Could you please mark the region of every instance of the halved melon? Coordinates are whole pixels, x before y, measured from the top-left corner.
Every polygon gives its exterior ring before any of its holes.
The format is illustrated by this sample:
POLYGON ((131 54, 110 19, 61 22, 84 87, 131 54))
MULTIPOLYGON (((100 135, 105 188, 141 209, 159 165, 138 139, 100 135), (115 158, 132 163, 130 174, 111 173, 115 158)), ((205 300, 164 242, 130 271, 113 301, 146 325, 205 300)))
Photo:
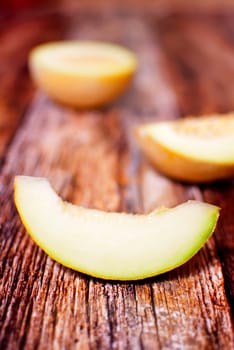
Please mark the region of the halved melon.
POLYGON ((112 101, 124 92, 128 86, 135 71, 137 66, 137 60, 135 55, 129 50, 120 46, 108 43, 88 41, 62 41, 43 44, 33 49, 29 58, 29 64, 32 76, 38 86, 46 92, 52 98, 62 103, 76 107, 85 108, 100 106, 112 101))
POLYGON ((218 115, 207 117, 188 118, 172 121, 160 122, 142 125, 136 128, 136 137, 141 148, 146 155, 159 170, 168 176, 179 180, 191 182, 205 182, 232 177, 234 176, 234 113, 227 115, 218 115))
POLYGON ((196 201, 190 201, 171 209, 159 210, 147 215, 137 215, 121 213, 113 213, 79 207, 63 201, 53 190, 47 180, 38 178, 18 176, 15 179, 15 203, 21 218, 27 230, 36 243, 53 258, 64 265, 87 274, 105 279, 122 280, 136 280, 156 275, 172 269, 186 262, 198 251, 214 231, 220 210, 216 206, 196 201))

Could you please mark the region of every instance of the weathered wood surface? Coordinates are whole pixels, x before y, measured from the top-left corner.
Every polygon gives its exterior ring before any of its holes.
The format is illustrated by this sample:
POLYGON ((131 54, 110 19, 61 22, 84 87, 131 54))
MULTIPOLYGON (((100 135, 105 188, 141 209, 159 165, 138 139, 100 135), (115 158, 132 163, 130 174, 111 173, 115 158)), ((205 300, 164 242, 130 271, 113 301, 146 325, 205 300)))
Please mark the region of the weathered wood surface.
MULTIPOLYGON (((201 13, 207 12, 208 13, 218 13, 223 12, 227 13, 234 10, 234 4, 233 0, 198 0, 194 1, 182 0, 147 0, 147 2, 139 0, 127 0, 123 1, 115 0, 108 1, 104 0, 98 0, 98 7, 95 0, 82 1, 70 0, 57 0, 60 10, 67 12, 73 11, 75 10, 96 13, 101 11, 103 13, 124 12, 124 13, 129 12, 130 13, 157 14, 176 13, 174 12, 183 13, 192 13, 196 12, 201 13)), ((40 5, 43 6, 43 1, 40 5)))
POLYGON ((0 251, 0 349, 169 349, 233 349, 233 335, 231 322, 230 303, 234 294, 233 267, 233 245, 234 223, 232 202, 234 198, 233 181, 200 188, 173 182, 157 173, 141 155, 132 137, 131 128, 143 121, 177 117, 188 114, 233 110, 234 66, 234 18, 230 16, 182 16, 164 17, 116 14, 81 16, 75 13, 66 16, 55 14, 47 18, 30 16, 20 20, 3 21, 0 37, 0 47, 4 54, 0 56, 3 78, 0 93, 3 110, 1 117, 3 131, 0 135, 1 154, 0 193, 1 208, 0 217, 1 242, 0 251), (132 283, 107 282, 88 277, 68 269, 53 261, 35 245, 26 233, 15 210, 12 198, 12 181, 15 174, 48 176, 55 188, 64 198, 81 205, 114 211, 146 212, 160 204, 172 206, 189 198, 205 199, 222 207, 221 219, 215 235, 191 261, 174 271, 149 280, 132 283), (31 101, 33 90, 25 68, 27 51, 33 45, 49 38, 77 38, 109 40, 123 44, 136 51, 140 60, 140 68, 130 91, 114 105, 99 111, 79 112, 56 104, 41 93, 36 91, 31 101))

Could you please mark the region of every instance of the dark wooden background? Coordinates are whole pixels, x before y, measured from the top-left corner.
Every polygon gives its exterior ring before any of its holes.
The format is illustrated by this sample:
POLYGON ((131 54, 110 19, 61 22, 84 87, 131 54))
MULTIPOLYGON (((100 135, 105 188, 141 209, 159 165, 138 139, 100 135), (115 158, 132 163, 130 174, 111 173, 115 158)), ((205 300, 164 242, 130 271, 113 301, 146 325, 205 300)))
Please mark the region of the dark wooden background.
POLYGON ((0 201, 0 350, 34 349, 142 349, 229 350, 234 349, 231 308, 234 304, 234 214, 233 210, 234 192, 233 180, 204 186, 188 185, 172 181, 156 172, 138 150, 131 133, 132 127, 144 121, 179 118, 189 114, 195 115, 234 111, 234 1, 208 1, 188 2, 183 1, 147 2, 133 1, 116 2, 93 1, 81 2, 64 1, 35 4, 33 9, 27 8, 26 0, 24 10, 13 11, 13 0, 3 6, 0 15, 0 201), (15 210, 12 195, 14 174, 24 174, 49 177, 52 184, 63 198, 85 206, 114 211, 147 212, 159 205, 173 206, 190 198, 203 200, 219 205, 222 209, 220 221, 214 236, 190 262, 171 272, 149 280, 131 283, 101 281, 70 270, 53 261, 34 244, 25 231, 15 210), (96 39, 120 43, 135 51, 140 61, 140 67, 130 90, 114 104, 101 110, 82 112, 58 105, 32 86, 27 67, 27 56, 30 49, 38 43, 56 39, 96 39))

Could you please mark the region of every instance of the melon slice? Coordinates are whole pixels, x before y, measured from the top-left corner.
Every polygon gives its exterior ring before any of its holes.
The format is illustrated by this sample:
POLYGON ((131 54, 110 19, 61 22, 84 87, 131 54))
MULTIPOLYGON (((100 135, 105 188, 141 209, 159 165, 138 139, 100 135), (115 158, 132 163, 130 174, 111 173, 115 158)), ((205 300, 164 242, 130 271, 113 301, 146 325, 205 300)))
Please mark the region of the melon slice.
POLYGON ((87 274, 105 279, 120 280, 134 280, 141 279, 156 275, 172 269, 186 262, 198 251, 214 231, 220 210, 215 206, 201 202, 189 201, 174 208, 161 210, 145 215, 137 215, 121 213, 113 213, 80 207, 63 201, 54 191, 46 179, 18 176, 15 179, 15 203, 21 218, 27 230, 35 242, 52 258, 66 266, 87 274))
POLYGON ((113 101, 126 90, 137 67, 137 59, 133 52, 123 47, 108 43, 89 41, 60 41, 40 45, 33 49, 29 57, 29 65, 32 76, 37 85, 51 97, 61 103, 80 108, 88 108, 101 106, 113 101))
POLYGON ((206 182, 233 177, 234 175, 234 113, 227 115, 220 115, 208 117, 187 118, 174 121, 160 122, 142 125, 136 128, 136 136, 139 144, 144 153, 161 172, 168 176, 178 180, 193 182, 206 182))

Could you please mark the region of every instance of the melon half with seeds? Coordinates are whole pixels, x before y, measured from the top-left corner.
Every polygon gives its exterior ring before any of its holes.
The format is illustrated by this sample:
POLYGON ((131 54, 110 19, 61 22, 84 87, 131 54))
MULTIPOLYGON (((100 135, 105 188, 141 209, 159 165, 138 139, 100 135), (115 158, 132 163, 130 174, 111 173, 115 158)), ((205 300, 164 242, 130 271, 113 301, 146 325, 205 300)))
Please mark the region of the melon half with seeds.
POLYGON ((142 125, 136 128, 135 132, 138 143, 145 154, 151 161, 155 165, 157 169, 166 175, 175 179, 190 182, 207 182, 222 179, 234 177, 234 114, 218 115, 207 117, 188 118, 172 121, 150 123, 142 125))
POLYGON ((156 210, 152 213, 144 215, 137 215, 122 213, 113 213, 80 207, 64 201, 56 194, 46 179, 18 176, 15 179, 15 201, 20 217, 32 239, 51 257, 62 264, 75 270, 104 279, 119 280, 135 280, 150 277, 170 270, 186 262, 199 250, 214 231, 219 214, 219 207, 196 201, 190 201, 171 209, 156 210))

